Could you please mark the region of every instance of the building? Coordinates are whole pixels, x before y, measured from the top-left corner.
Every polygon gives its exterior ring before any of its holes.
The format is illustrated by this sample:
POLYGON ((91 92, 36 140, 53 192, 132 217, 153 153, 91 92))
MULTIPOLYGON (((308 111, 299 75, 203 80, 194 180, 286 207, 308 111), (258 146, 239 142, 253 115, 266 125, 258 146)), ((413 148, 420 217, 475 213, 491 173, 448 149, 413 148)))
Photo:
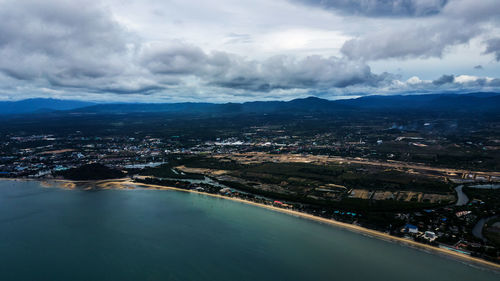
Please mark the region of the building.
POLYGON ((418 232, 418 227, 414 225, 410 224, 406 224, 404 228, 403 227, 403 232, 414 234, 417 234, 418 232))
POLYGON ((434 241, 437 237, 437 236, 434 232, 430 231, 425 231, 424 236, 424 238, 430 241, 434 241))

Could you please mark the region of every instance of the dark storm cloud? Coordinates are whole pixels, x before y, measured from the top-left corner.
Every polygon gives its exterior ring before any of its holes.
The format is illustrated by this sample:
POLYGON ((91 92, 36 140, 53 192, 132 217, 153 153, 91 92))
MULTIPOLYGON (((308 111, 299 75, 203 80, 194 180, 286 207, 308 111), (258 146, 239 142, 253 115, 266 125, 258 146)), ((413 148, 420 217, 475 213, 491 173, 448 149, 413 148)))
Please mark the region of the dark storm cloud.
POLYGON ((449 83, 453 83, 455 79, 454 75, 442 75, 441 77, 431 82, 435 85, 439 85, 438 86, 449 83))
POLYGON ((439 13, 448 1, 446 0, 292 0, 295 2, 299 2, 308 5, 322 7, 322 8, 335 10, 346 13, 356 15, 376 17, 389 16, 394 16, 398 17, 405 16, 426 16, 439 13))
POLYGON ((149 84, 143 85, 140 84, 136 85, 129 85, 117 84, 112 82, 106 81, 99 83, 98 80, 87 81, 87 83, 83 83, 82 80, 53 79, 55 78, 53 77, 46 78, 51 86, 67 89, 75 90, 76 89, 80 91, 94 93, 106 93, 127 95, 131 94, 135 94, 148 95, 163 90, 167 87, 150 85, 149 84), (97 83, 101 86, 92 86, 92 83, 97 83))
POLYGON ((494 39, 490 39, 485 42, 487 47, 484 53, 487 54, 494 54, 495 56, 496 61, 500 61, 500 38, 492 38, 494 39))
POLYGON ((262 61, 251 60, 231 54, 221 52, 205 53, 199 48, 183 44, 171 46, 146 48, 142 56, 142 64, 155 75, 189 75, 202 80, 206 85, 263 92, 277 89, 337 87, 342 88, 355 85, 365 85, 374 86, 388 77, 373 74, 368 66, 363 63, 335 57, 326 58, 319 56, 309 56, 300 60, 289 56, 275 56, 262 61))
POLYGON ((474 69, 478 70, 482 70, 483 68, 483 66, 481 65, 478 65, 474 66, 474 69))

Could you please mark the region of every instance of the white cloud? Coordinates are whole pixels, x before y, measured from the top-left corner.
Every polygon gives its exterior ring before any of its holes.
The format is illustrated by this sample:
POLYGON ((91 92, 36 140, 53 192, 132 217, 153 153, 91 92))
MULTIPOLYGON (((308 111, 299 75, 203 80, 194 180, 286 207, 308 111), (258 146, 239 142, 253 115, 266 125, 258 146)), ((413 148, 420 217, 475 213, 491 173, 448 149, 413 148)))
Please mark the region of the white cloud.
POLYGON ((420 79, 420 78, 416 76, 413 76, 407 80, 406 83, 411 85, 420 84, 424 82, 424 81, 420 79))
POLYGON ((464 75, 460 75, 456 77, 455 76, 454 81, 457 83, 468 83, 477 81, 480 78, 476 76, 464 75))

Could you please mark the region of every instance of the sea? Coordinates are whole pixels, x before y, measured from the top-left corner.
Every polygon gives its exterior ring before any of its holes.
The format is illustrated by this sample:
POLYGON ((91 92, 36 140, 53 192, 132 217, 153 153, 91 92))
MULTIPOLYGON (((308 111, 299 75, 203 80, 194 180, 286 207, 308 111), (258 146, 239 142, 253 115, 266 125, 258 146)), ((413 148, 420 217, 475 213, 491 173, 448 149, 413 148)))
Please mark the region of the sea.
POLYGON ((443 281, 476 280, 500 280, 500 274, 491 270, 469 265, 456 260, 356 233, 337 227, 233 201, 191 193, 137 188, 132 190, 66 190, 35 181, 0 180, 0 281, 17 280, 74 280, 135 280, 212 280, 216 281, 261 280, 344 280, 348 281, 367 280, 373 281, 402 280, 408 281, 437 280, 443 281))

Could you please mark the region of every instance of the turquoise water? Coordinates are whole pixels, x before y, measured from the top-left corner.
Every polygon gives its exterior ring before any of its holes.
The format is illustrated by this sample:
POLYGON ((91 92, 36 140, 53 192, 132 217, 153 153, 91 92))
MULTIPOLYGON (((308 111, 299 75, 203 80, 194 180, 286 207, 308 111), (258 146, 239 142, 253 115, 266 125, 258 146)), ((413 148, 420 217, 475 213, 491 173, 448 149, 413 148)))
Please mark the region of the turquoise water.
POLYGON ((500 280, 499 274, 469 266, 456 261, 307 220, 227 200, 174 191, 128 190, 81 191, 42 187, 36 182, 0 181, 0 280, 216 280, 347 280, 351 281, 362 280, 454 280, 500 280))

